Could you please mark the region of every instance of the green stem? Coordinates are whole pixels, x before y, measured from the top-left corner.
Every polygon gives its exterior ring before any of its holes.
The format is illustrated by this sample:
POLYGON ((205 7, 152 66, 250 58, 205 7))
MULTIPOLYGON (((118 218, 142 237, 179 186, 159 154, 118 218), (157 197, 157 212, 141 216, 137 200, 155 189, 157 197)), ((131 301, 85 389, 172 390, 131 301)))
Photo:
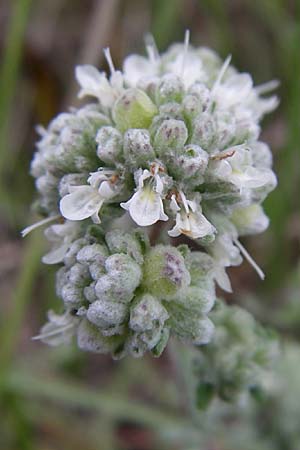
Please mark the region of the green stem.
POLYGON ((106 392, 96 391, 75 383, 67 383, 60 380, 48 380, 41 376, 35 376, 22 370, 15 370, 10 373, 5 382, 5 388, 25 397, 46 399, 70 406, 86 408, 88 410, 103 413, 112 419, 122 419, 131 420, 135 422, 166 433, 176 430, 176 434, 197 433, 196 429, 192 427, 189 421, 171 413, 145 406, 137 402, 118 396, 111 395, 106 392))
POLYGON ((23 269, 21 272, 12 300, 12 308, 10 313, 1 327, 1 332, 0 336, 1 344, 0 356, 1 366, 1 374, 5 373, 10 364, 18 338, 26 308, 29 301, 40 265, 40 260, 43 249, 40 233, 36 231, 29 239, 26 245, 23 261, 23 269))
POLYGON ((0 173, 7 165, 7 158, 9 157, 9 153, 7 143, 7 136, 8 122, 10 115, 12 102, 15 91, 18 75, 22 52, 23 39, 25 31, 30 8, 32 0, 19 0, 14 2, 13 3, 10 28, 7 36, 3 59, 0 74, 0 90, 1 94, 0 99, 0 166, 0 173))
POLYGON ((198 418, 196 413, 195 406, 195 401, 194 384, 193 380, 191 363, 193 352, 190 347, 186 345, 181 343, 177 340, 170 340, 168 346, 168 353, 174 368, 175 376, 177 380, 178 390, 181 396, 181 400, 182 406, 186 412, 186 413, 194 422, 196 426, 198 418))

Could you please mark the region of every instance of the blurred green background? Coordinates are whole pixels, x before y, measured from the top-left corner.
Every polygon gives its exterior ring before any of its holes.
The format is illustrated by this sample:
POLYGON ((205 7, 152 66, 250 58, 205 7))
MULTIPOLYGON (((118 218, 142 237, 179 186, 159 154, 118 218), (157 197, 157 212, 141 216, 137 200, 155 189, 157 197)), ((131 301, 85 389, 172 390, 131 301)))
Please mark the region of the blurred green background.
MULTIPOLYGON (((182 41, 185 29, 191 29, 191 44, 212 47, 223 57, 232 54, 232 62, 241 71, 250 72, 257 84, 276 78, 282 82, 278 91, 281 101, 279 109, 264 121, 262 138, 273 148, 275 169, 279 179, 279 187, 269 197, 265 205, 272 224, 264 235, 247 239, 247 248, 267 274, 265 282, 261 282, 246 263, 231 271, 235 295, 226 297, 228 301, 238 303, 250 310, 261 322, 275 327, 286 341, 295 341, 295 357, 300 370, 300 358, 297 343, 300 336, 300 214, 300 2, 284 0, 83 0, 2 0, 0 7, 0 45, 1 57, 0 80, 0 271, 1 293, 0 318, 0 450, 45 450, 180 449, 227 450, 270 448, 300 450, 288 439, 263 448, 245 427, 250 418, 232 428, 235 437, 230 440, 223 429, 217 442, 212 440, 208 430, 208 443, 201 440, 204 434, 192 427, 182 410, 178 382, 170 353, 159 360, 144 358, 140 361, 129 359, 123 362, 113 362, 107 357, 82 354, 74 348, 50 349, 30 339, 44 322, 47 309, 60 308, 54 292, 54 270, 39 263, 45 248, 41 232, 36 232, 24 240, 20 239, 20 230, 37 219, 29 212, 34 193, 33 181, 28 173, 36 139, 35 124, 46 124, 57 113, 77 103, 73 73, 75 64, 90 63, 107 70, 101 49, 109 45, 116 66, 121 67, 123 58, 130 52, 144 52, 143 41, 145 33, 152 32, 161 52, 174 41, 182 41), (242 432, 248 437, 249 447, 239 437, 242 432)), ((251 433, 256 433, 255 418, 251 433)))

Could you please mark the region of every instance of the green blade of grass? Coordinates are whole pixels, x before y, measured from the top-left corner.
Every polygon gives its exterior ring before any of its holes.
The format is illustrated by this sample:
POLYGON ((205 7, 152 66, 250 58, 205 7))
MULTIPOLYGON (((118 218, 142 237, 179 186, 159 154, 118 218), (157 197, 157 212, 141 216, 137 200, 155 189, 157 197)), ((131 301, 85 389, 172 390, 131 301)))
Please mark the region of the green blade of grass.
POLYGON ((40 261, 43 250, 42 240, 39 232, 35 232, 27 241, 23 259, 23 268, 20 274, 11 302, 12 305, 10 313, 5 319, 5 323, 2 323, 0 336, 1 346, 0 354, 1 368, 0 374, 5 375, 6 371, 10 364, 18 339, 26 309, 30 299, 40 266, 40 261))
POLYGON ((14 2, 11 11, 11 21, 6 39, 5 47, 0 72, 0 159, 0 175, 7 165, 9 158, 9 148, 7 136, 12 102, 14 97, 16 85, 19 73, 19 69, 22 55, 22 50, 23 40, 32 0, 19 0, 14 2))

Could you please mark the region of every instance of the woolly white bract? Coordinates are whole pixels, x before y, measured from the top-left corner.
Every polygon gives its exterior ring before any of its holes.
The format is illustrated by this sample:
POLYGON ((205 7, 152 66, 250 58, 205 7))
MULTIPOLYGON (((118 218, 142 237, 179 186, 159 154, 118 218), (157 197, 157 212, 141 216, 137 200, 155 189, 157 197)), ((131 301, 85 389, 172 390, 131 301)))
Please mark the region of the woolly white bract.
POLYGON ((194 48, 188 44, 188 33, 184 43, 174 45, 160 56, 154 44, 147 46, 148 57, 130 55, 125 59, 122 71, 116 71, 108 49, 104 51, 111 71, 110 76, 89 65, 76 67, 76 77, 80 87, 79 98, 89 97, 90 103, 57 116, 46 129, 39 128, 40 138, 31 168, 39 195, 38 210, 46 217, 63 219, 64 223, 52 225, 46 231, 46 236, 54 247, 42 260, 47 264, 61 263, 57 278, 57 292, 64 302, 65 311, 62 322, 53 316, 41 339, 56 343, 76 334, 80 348, 101 352, 111 352, 115 358, 130 353, 138 357, 148 350, 157 356, 163 350, 171 333, 196 344, 207 343, 212 335, 213 327, 207 315, 215 301, 214 280, 226 291, 232 290, 225 268, 241 263, 244 255, 263 278, 263 273, 239 241, 239 236, 263 232, 269 223, 261 205, 268 194, 276 185, 276 178, 271 168, 272 162, 271 152, 266 144, 259 141, 261 118, 279 104, 276 96, 264 97, 277 83, 254 87, 250 74, 240 73, 230 64, 230 57, 223 63, 217 54, 206 48, 194 48), (150 228, 161 222, 157 242, 165 243, 151 248, 146 235, 155 233, 150 228), (191 252, 186 246, 178 245, 183 239, 196 241, 200 252, 191 252))

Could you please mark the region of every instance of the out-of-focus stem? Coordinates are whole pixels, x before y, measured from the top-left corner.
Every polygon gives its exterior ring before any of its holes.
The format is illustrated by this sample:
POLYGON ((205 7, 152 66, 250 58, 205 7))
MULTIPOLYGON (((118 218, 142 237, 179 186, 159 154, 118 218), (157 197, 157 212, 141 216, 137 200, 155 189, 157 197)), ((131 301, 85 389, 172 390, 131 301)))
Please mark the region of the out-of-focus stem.
POLYGON ((11 9, 11 20, 8 32, 6 38, 5 47, 0 72, 0 135, 0 173, 2 174, 3 169, 6 167, 9 156, 9 151, 7 139, 8 125, 11 110, 11 106, 15 92, 22 52, 23 38, 25 31, 32 0, 20 0, 12 3, 13 5, 11 9))
POLYGON ((39 232, 35 232, 30 237, 25 245, 26 245, 22 264, 22 269, 11 302, 11 309, 9 315, 6 319, 1 328, 0 339, 1 344, 0 355, 1 366, 0 377, 4 376, 13 356, 14 350, 18 339, 27 305, 31 297, 32 291, 37 275, 38 270, 40 266, 40 260, 43 250, 42 240, 39 232))
POLYGON ((156 409, 146 406, 134 401, 119 396, 114 396, 106 392, 96 391, 74 383, 66 383, 60 380, 47 379, 19 370, 15 370, 6 379, 5 387, 20 395, 32 398, 50 399, 61 404, 66 404, 67 406, 80 407, 92 411, 103 413, 108 417, 112 419, 122 419, 131 420, 135 422, 149 427, 161 432, 168 433, 175 429, 177 434, 196 433, 198 432, 191 424, 189 420, 184 419, 169 412, 164 412, 160 409, 156 409))

